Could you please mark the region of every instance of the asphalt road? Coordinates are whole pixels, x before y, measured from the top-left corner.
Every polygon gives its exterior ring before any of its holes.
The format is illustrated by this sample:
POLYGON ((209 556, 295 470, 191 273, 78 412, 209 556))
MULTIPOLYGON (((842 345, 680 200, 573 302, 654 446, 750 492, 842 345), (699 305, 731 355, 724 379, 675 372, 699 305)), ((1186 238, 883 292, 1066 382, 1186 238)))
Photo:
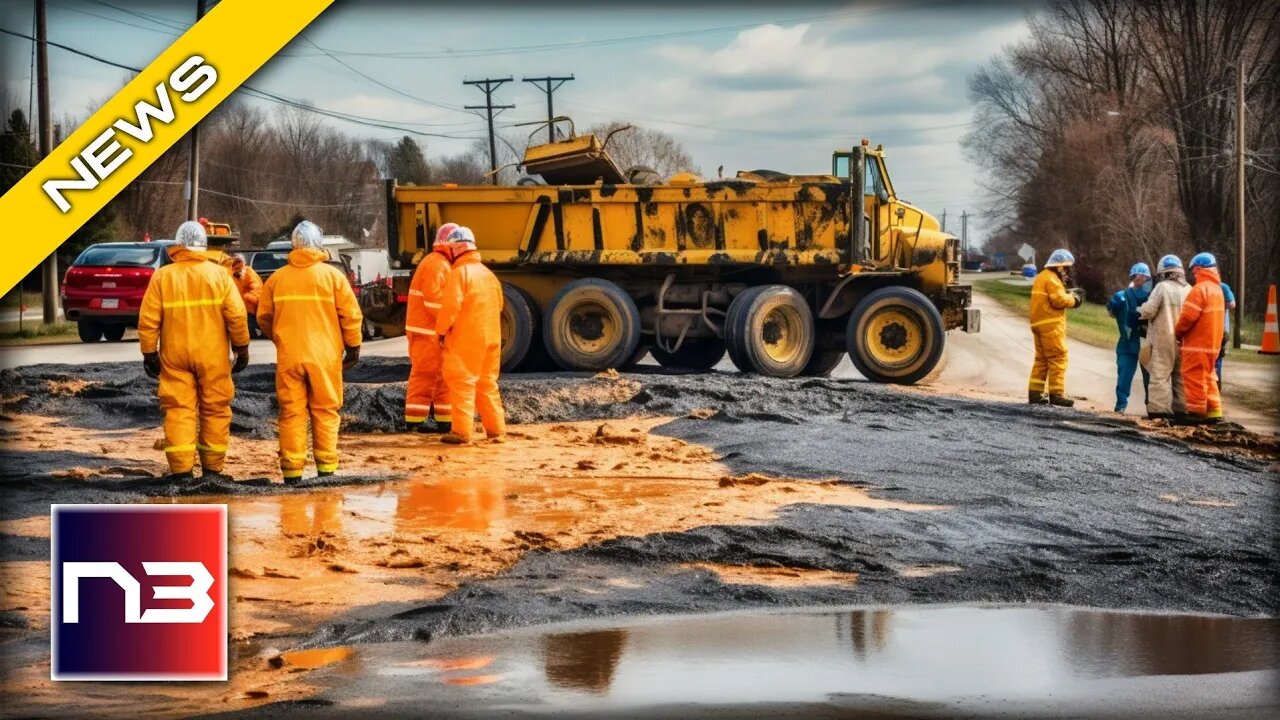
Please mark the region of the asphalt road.
MULTIPOLYGON (((982 310, 982 327, 979 333, 950 332, 947 337, 946 353, 938 371, 917 387, 942 394, 955 394, 978 398, 1025 401, 1027 379, 1033 358, 1032 339, 1026 319, 974 289, 974 306, 982 310)), ((1112 351, 1068 338, 1070 360, 1066 389, 1082 409, 1109 412, 1114 407, 1115 357, 1112 351)), ((124 341, 117 343, 38 345, 0 348, 0 369, 40 364, 89 364, 140 361, 135 333, 129 330, 124 341)), ((1225 380, 1225 393, 1268 387, 1272 396, 1280 391, 1280 374, 1275 366, 1229 362, 1225 380)), ((1228 418, 1256 432, 1280 432, 1280 423, 1275 417, 1227 403, 1228 418)), ((362 346, 362 357, 407 357, 407 341, 403 337, 368 341, 362 346)), ((275 345, 263 338, 251 342, 250 364, 275 363, 275 345)), ((1135 377, 1128 415, 1144 414, 1140 376, 1135 377)), ((833 378, 862 379, 846 356, 832 374, 833 378)), ((736 370, 726 357, 715 369, 730 372, 736 370)), ((654 365, 652 358, 641 364, 654 365)))
MULTIPOLYGON (((982 332, 974 334, 954 332, 948 335, 944 365, 929 385, 942 393, 1025 401, 1029 374, 1034 355, 1031 332, 1025 317, 1000 305, 975 287, 974 306, 982 310, 982 332)), ((1068 337, 1067 395, 1077 400, 1077 407, 1092 411, 1109 412, 1114 408, 1116 374, 1115 353, 1068 337)), ((1275 365, 1238 363, 1229 360, 1224 372, 1224 391, 1226 395, 1268 389, 1273 396, 1280 391, 1280 373, 1275 365)), ((1277 432, 1280 427, 1276 417, 1233 405, 1228 397, 1225 411, 1229 419, 1257 432, 1277 432)), ((1140 373, 1135 375, 1127 415, 1145 416, 1140 373)))

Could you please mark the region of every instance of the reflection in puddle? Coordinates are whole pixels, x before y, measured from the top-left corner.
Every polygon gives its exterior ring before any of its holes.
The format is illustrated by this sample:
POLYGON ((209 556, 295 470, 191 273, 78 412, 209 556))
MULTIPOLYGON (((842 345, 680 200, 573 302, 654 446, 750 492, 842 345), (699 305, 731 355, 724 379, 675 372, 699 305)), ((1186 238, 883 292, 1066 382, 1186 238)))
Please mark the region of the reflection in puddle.
POLYGON ((351 655, 351 649, 347 647, 335 647, 292 651, 283 653, 279 656, 285 667, 305 669, 314 669, 340 662, 351 655))
POLYGON ((393 705, 447 704, 454 708, 537 706, 613 710, 665 703, 724 705, 823 702, 833 697, 886 696, 925 702, 1021 703, 1062 702, 1109 693, 1136 708, 1175 702, 1217 707, 1247 697, 1212 688, 1213 678, 1256 677, 1250 672, 1280 670, 1280 620, 1109 612, 1061 607, 1014 607, 924 607, 821 610, 808 613, 746 613, 634 619, 615 626, 572 624, 442 640, 428 646, 398 643, 369 647, 372 675, 350 679, 353 691, 377 683, 393 705), (387 671, 406 664, 433 669, 434 683, 389 682, 404 673, 387 671), (485 675, 461 675, 448 669, 471 668, 475 657, 484 657, 485 675), (446 691, 443 686, 485 684, 484 689, 446 691), (1163 683, 1157 693, 1137 681, 1163 683), (1188 675, 1201 676, 1189 684, 1176 678, 1188 675))
POLYGON ((549 683, 560 688, 581 690, 598 694, 607 694, 626 642, 627 634, 626 630, 604 630, 595 632, 554 634, 544 637, 543 650, 546 678, 549 683))

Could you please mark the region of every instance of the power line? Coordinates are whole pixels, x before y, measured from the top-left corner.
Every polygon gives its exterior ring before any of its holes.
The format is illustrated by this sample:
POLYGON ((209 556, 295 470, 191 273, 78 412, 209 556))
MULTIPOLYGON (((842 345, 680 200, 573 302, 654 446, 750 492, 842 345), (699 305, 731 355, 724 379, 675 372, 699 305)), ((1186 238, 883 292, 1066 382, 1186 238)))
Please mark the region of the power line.
POLYGON ((52 6, 57 7, 63 10, 131 27, 172 37, 178 37, 181 33, 157 28, 139 24, 120 19, 57 3, 48 3, 52 6))
POLYGON ((575 79, 573 75, 568 76, 532 78, 524 77, 522 81, 536 86, 546 94, 547 100, 547 126, 549 142, 554 143, 555 139, 553 100, 553 93, 565 83, 575 79))
POLYGON ((494 122, 496 115, 495 110, 499 113, 504 110, 514 108, 514 105, 494 106, 492 99, 492 93, 501 85, 512 81, 511 77, 498 79, 488 78, 482 80, 466 81, 462 84, 478 87, 485 95, 485 106, 465 106, 466 109, 485 110, 487 116, 489 137, 491 172, 490 179, 492 184, 497 184, 497 163, 494 122))
POLYGON ((847 11, 742 24, 669 32, 589 40, 514 46, 421 52, 413 51, 391 52, 348 51, 329 49, 333 53, 346 56, 378 57, 392 59, 438 59, 483 57, 593 47, 671 39, 751 29, 765 26, 874 15, 888 12, 911 11, 936 6, 954 4, 960 0, 930 0, 907 7, 897 6, 847 11))
POLYGON ((452 106, 418 97, 386 83, 355 68, 305 36, 301 36, 303 40, 314 47, 335 62, 363 78, 397 94, 420 103, 454 112, 465 112, 465 110, 452 106))
POLYGON ((101 0, 88 0, 91 2, 100 6, 106 7, 139 19, 145 20, 164 27, 181 31, 185 31, 189 26, 185 23, 175 20, 171 20, 149 13, 127 9, 101 0))
MULTIPOLYGON (((305 102, 291 99, 246 85, 241 85, 236 92, 243 92, 257 98, 294 107, 347 122, 426 137, 434 137, 447 139, 470 140, 479 139, 475 136, 465 136, 421 131, 394 124, 389 121, 322 108, 305 102)), ((114 67, 136 73, 143 72, 139 68, 107 59, 89 52, 48 40, 47 45, 114 67)), ((0 33, 34 41, 32 36, 0 27, 0 33)))

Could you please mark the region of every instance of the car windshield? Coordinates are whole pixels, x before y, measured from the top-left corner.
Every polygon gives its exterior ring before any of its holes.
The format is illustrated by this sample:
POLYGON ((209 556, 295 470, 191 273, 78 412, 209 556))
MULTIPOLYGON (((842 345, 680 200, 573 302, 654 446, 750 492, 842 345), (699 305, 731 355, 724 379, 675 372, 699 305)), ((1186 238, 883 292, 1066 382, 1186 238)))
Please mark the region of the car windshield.
POLYGON ((288 251, 277 252, 273 251, 261 251, 254 254, 251 261, 251 265, 254 270, 260 272, 266 271, 271 272, 284 266, 288 261, 288 251))
POLYGON ((155 245, 122 245, 118 246, 106 245, 87 248, 73 264, 80 266, 93 266, 97 267, 116 266, 135 266, 139 267, 156 265, 162 247, 155 245))

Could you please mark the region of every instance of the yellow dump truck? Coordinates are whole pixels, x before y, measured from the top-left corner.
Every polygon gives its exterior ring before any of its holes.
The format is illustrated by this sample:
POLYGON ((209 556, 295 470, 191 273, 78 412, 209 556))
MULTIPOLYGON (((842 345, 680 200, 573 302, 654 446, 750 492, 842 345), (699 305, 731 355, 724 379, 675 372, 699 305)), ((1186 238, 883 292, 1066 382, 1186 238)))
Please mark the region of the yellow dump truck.
MULTIPOLYGON (((946 330, 978 331, 979 313, 970 307, 970 287, 960 284, 957 238, 941 232, 935 218, 898 198, 888 174, 882 147, 859 146, 833 154, 831 175, 793 175, 761 170, 710 181, 685 172, 664 180, 646 168, 619 169, 595 135, 572 136, 568 139, 529 148, 521 165, 528 176, 515 186, 401 186, 388 182, 389 249, 393 262, 410 269, 422 260, 439 226, 449 221, 473 228, 484 260, 504 282, 503 370, 624 368, 649 352, 662 366, 707 369, 728 356, 739 370, 777 377, 829 374, 847 351, 860 373, 876 382, 913 383, 928 375, 942 356, 946 330)), ((403 333, 403 302, 409 279, 403 274, 378 292, 365 291, 366 316, 386 335, 403 333)))

